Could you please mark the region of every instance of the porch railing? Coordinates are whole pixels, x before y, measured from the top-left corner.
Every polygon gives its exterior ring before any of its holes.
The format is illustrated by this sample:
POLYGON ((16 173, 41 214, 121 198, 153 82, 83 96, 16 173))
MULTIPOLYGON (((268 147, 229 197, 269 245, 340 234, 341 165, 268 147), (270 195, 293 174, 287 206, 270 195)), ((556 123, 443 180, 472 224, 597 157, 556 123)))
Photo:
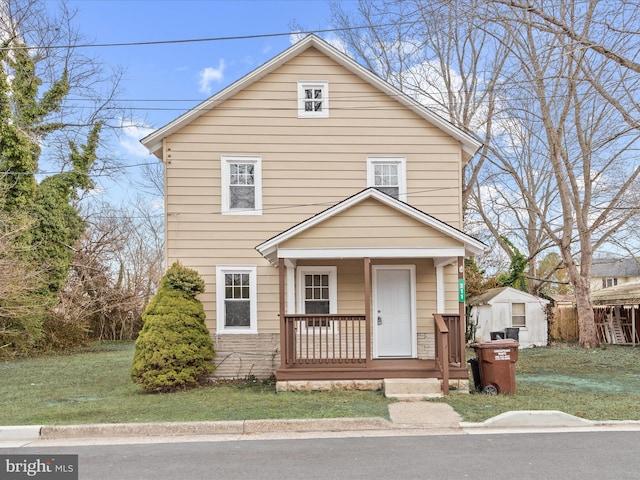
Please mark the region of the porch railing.
POLYGON ((310 367, 316 366, 323 367, 341 367, 366 366, 367 352, 366 315, 332 314, 315 315, 311 314, 296 314, 294 315, 285 315, 284 328, 285 341, 284 348, 285 352, 284 359, 285 367, 305 366, 310 367))
POLYGON ((443 386, 443 394, 447 395, 449 392, 449 370, 451 366, 461 367, 464 357, 464 330, 460 315, 456 314, 434 314, 435 334, 435 350, 436 362, 441 373, 443 386))

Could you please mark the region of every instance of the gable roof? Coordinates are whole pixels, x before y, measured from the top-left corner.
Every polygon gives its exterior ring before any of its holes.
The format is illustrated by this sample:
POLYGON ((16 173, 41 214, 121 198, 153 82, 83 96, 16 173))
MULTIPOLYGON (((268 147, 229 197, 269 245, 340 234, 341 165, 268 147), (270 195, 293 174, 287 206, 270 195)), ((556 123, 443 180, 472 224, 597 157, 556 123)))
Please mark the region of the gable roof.
MULTIPOLYGON (((464 250, 464 255, 472 255, 481 253, 487 247, 484 243, 416 208, 406 203, 396 199, 380 191, 373 187, 369 187, 329 208, 286 230, 257 246, 256 250, 275 265, 278 254, 278 246, 284 242, 345 211, 366 199, 372 198, 421 223, 434 229, 459 242, 464 250)), ((405 249, 408 255, 412 255, 411 249, 405 249)), ((435 256, 437 250, 430 254, 435 256)), ((399 255, 395 251, 394 256, 399 255)))
POLYGON ((606 259, 593 259, 591 276, 599 278, 602 277, 640 277, 640 261, 633 258, 610 258, 606 259))
POLYGON ((514 288, 504 286, 506 287, 500 287, 489 289, 484 293, 468 299, 467 303, 470 305, 481 305, 492 304, 494 301, 503 299, 508 300, 513 298, 518 299, 527 299, 532 302, 550 303, 549 300, 542 298, 514 288))
POLYGON ((391 85, 325 41, 314 35, 309 35, 283 52, 179 117, 140 140, 143 145, 153 154, 162 160, 162 140, 179 130, 191 122, 284 64, 309 48, 315 48, 348 70, 392 97, 417 114, 461 143, 462 150, 468 155, 467 159, 472 157, 482 144, 475 138, 420 104, 414 99, 391 85))

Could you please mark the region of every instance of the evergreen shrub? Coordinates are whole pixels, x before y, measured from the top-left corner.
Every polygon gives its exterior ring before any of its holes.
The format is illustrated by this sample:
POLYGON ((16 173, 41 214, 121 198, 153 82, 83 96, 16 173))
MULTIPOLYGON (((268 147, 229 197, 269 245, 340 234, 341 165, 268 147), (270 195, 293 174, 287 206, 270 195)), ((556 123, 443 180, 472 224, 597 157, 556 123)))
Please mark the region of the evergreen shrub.
POLYGON ((143 325, 137 340, 131 374, 133 381, 145 390, 152 392, 166 392, 186 389, 198 386, 216 369, 212 362, 215 355, 212 341, 205 323, 205 317, 203 305, 195 296, 204 291, 204 282, 195 270, 189 269, 176 262, 171 267, 164 276, 159 290, 149 303, 142 316, 143 325))

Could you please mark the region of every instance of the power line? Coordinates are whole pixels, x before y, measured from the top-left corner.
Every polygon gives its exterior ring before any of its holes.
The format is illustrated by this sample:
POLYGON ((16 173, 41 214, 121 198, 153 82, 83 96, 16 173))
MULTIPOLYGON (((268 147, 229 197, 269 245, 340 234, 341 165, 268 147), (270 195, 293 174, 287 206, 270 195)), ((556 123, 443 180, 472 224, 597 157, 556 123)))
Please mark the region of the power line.
MULTIPOLYGON (((158 164, 158 162, 149 162, 145 163, 141 163, 128 165, 112 166, 108 166, 100 168, 95 174, 89 173, 89 176, 93 177, 100 176, 106 176, 109 174, 102 174, 99 172, 109 171, 116 172, 122 169, 131 168, 135 168, 143 166, 154 166, 158 164)), ((69 171, 46 171, 24 172, 4 171, 0 171, 0 175, 11 175, 15 176, 22 175, 54 175, 59 174, 72 173, 69 171)))
MULTIPOLYGON (((36 50, 41 49, 48 50, 76 48, 103 48, 120 47, 143 46, 195 43, 227 41, 245 40, 288 36, 295 35, 303 35, 329 33, 366 29, 372 28, 371 25, 362 25, 364 26, 342 27, 303 31, 299 31, 272 33, 218 37, 211 37, 187 39, 160 40, 154 41, 123 42, 105 43, 90 43, 71 45, 29 46, 18 46, 0 47, 0 50, 36 50)), ((385 24, 375 25, 373 28, 393 27, 407 25, 415 23, 415 21, 407 21, 405 22, 396 22, 385 24)))

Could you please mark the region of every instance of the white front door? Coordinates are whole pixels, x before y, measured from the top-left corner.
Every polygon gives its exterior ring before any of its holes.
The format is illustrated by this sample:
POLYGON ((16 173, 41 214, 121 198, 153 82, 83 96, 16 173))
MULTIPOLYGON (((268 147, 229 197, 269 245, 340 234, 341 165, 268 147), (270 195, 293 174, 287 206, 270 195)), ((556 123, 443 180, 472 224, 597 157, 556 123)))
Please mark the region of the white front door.
POLYGON ((412 317, 414 309, 413 291, 414 287, 413 270, 411 266, 384 267, 378 266, 373 268, 375 273, 374 302, 373 317, 375 332, 376 353, 377 357, 411 357, 413 353, 414 322, 412 317))

